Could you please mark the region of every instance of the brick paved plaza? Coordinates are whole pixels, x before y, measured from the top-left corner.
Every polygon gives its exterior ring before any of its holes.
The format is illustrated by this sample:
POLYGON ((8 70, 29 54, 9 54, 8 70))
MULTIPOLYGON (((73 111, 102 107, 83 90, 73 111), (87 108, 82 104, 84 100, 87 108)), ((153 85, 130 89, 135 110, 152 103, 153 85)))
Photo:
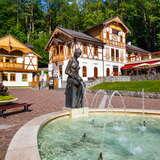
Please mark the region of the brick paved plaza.
MULTIPOLYGON (((64 104, 64 90, 58 90, 50 91, 46 89, 39 90, 35 89, 13 89, 9 91, 11 92, 10 93, 14 95, 19 99, 18 102, 27 103, 32 103, 31 107, 32 111, 30 112, 24 112, 13 114, 10 115, 5 118, 0 117, 0 160, 3 160, 4 158, 5 153, 10 142, 12 138, 18 129, 27 122, 35 117, 51 112, 62 110, 63 110, 64 104)), ((127 108, 142 108, 142 98, 128 97, 124 97, 125 105, 126 103, 127 108)), ((158 99, 145 99, 145 108, 148 109, 160 109, 160 100, 158 99)), ((121 108, 122 104, 119 97, 114 97, 113 99, 113 103, 114 107, 121 108)), ((92 103, 91 102, 92 97, 93 99, 93 94, 89 93, 87 94, 88 104, 92 103)))

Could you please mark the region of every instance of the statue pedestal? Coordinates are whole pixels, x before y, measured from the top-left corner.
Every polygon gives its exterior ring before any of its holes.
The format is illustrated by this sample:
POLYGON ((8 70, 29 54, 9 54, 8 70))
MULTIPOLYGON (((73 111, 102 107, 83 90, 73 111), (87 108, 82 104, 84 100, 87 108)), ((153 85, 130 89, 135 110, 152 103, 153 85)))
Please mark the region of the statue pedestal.
POLYGON ((71 118, 76 118, 83 117, 87 117, 89 112, 89 108, 87 107, 82 107, 84 108, 79 108, 71 109, 70 114, 71 118))

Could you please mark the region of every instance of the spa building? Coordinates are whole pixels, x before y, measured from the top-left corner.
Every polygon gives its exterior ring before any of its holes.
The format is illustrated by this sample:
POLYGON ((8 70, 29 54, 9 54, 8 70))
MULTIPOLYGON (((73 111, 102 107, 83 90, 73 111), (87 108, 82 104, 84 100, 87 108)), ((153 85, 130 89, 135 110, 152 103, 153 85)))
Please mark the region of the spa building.
POLYGON ((73 55, 75 48, 81 48, 82 54, 79 60, 80 66, 80 70, 79 75, 86 81, 90 79, 110 76, 114 76, 129 75, 134 66, 138 65, 145 62, 152 61, 153 54, 145 50, 135 46, 130 43, 126 43, 126 35, 130 32, 126 25, 123 23, 119 17, 115 17, 105 21, 101 24, 95 26, 91 28, 84 32, 79 32, 72 30, 59 27, 55 28, 45 48, 49 54, 49 63, 48 65, 49 77, 56 77, 63 80, 61 81, 66 81, 67 77, 65 73, 65 69, 68 61, 73 55))
POLYGON ((73 30, 61 28, 62 27, 57 27, 54 31, 45 49, 49 52, 49 63, 48 67, 49 71, 49 76, 56 76, 61 77, 63 81, 66 81, 67 77, 65 73, 65 69, 68 61, 73 55, 75 48, 81 48, 82 54, 79 60, 80 66, 80 70, 79 74, 85 80, 95 77, 95 78, 109 76, 117 76, 121 75, 121 68, 127 62, 126 49, 126 36, 129 30, 125 25, 120 19, 119 17, 115 17, 107 20, 103 23, 93 27, 89 29, 85 32, 78 32, 73 30))

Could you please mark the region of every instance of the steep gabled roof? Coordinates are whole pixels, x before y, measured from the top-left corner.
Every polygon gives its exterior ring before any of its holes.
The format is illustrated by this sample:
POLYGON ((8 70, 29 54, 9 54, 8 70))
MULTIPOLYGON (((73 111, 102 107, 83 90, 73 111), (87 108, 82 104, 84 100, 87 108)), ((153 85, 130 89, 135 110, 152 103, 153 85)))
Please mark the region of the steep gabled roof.
POLYGON ((97 43, 95 44, 103 45, 103 42, 98 39, 84 33, 75 31, 70 29, 66 29, 61 27, 57 27, 54 31, 52 35, 45 48, 46 49, 48 48, 50 44, 54 39, 56 40, 57 38, 54 38, 54 33, 58 31, 58 30, 65 34, 74 39, 75 37, 75 39, 84 40, 90 42, 97 43))
POLYGON ((93 29, 98 27, 103 26, 112 22, 117 22, 121 24, 125 29, 128 34, 130 31, 128 28, 117 15, 116 17, 110 18, 101 23, 90 28, 85 31, 85 33, 86 33, 93 29))
POLYGON ((141 53, 150 54, 151 52, 145 50, 136 46, 127 44, 126 47, 127 50, 130 51, 141 53))
POLYGON ((18 50, 23 52, 24 53, 32 53, 39 57, 42 57, 36 53, 28 47, 22 43, 14 37, 12 35, 8 35, 6 36, 5 36, 1 38, 0 39, 0 48, 4 49, 9 52, 11 52, 15 50, 18 50))
POLYGON ((75 31, 74 30, 61 28, 59 26, 59 29, 63 31, 76 38, 83 39, 89 41, 95 42, 98 43, 103 43, 98 39, 84 33, 75 31))

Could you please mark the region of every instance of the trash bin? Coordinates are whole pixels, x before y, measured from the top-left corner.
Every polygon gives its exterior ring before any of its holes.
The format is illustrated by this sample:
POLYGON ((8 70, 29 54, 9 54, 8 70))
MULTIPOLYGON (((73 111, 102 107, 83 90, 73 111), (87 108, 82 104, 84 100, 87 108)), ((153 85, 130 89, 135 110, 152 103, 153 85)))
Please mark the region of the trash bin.
POLYGON ((52 90, 55 88, 54 87, 54 79, 52 78, 50 78, 49 83, 49 90, 53 89, 52 90))

